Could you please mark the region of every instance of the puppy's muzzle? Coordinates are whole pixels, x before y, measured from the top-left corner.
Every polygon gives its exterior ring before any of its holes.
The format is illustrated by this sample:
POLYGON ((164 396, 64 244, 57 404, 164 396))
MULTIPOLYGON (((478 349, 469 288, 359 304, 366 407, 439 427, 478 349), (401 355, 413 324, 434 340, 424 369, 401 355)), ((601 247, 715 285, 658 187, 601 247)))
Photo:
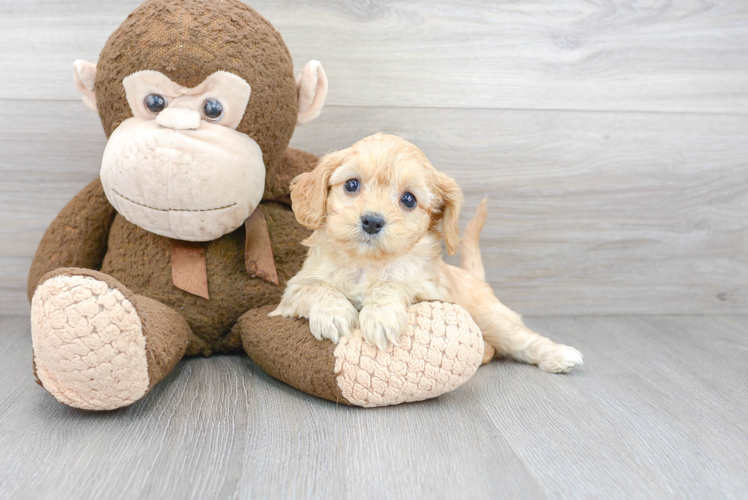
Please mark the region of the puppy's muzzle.
POLYGON ((379 214, 364 214, 361 219, 362 228, 367 234, 373 235, 379 233, 385 224, 385 219, 379 214))

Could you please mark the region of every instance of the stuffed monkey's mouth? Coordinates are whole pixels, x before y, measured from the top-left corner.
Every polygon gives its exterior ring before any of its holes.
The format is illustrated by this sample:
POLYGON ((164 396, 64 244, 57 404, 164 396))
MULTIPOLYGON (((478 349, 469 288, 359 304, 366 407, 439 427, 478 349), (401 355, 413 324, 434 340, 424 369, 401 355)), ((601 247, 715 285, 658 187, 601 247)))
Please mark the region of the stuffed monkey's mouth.
POLYGON ((153 210, 165 212, 205 212, 221 210, 230 208, 236 205, 236 202, 224 206, 204 209, 196 209, 174 208, 160 208, 151 206, 138 202, 127 197, 120 193, 115 189, 111 189, 116 195, 125 200, 136 205, 153 210))

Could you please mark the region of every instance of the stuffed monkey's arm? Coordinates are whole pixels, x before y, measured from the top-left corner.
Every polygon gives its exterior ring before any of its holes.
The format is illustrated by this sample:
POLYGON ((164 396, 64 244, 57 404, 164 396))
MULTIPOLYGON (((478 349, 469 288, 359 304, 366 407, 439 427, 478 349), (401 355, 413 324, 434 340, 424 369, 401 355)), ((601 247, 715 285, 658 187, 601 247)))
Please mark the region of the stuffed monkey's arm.
POLYGON ((278 167, 269 168, 266 173, 264 200, 278 201, 289 205, 291 204, 289 187, 292 180, 299 174, 313 170, 318 159, 315 155, 293 148, 287 148, 278 167))
POLYGON ((97 178, 80 191, 61 211, 46 231, 38 247, 30 269, 27 291, 30 301, 39 281, 47 272, 64 267, 76 267, 99 270, 106 252, 110 228, 116 213, 106 198, 100 179, 97 178))

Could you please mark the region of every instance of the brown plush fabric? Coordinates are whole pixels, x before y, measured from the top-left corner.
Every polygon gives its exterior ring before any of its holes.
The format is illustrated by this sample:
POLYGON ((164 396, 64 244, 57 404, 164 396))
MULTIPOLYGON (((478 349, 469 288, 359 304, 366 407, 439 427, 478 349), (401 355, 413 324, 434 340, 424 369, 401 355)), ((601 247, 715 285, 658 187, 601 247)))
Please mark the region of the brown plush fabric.
POLYGON ((45 233, 33 259, 28 279, 27 292, 30 301, 42 275, 61 267, 78 267, 99 270, 106 252, 109 233, 116 212, 107 200, 99 178, 90 183, 71 200, 57 216, 45 233))
POLYGON ((266 317, 275 307, 269 306, 249 311, 241 317, 234 328, 236 334, 240 335, 244 348, 254 363, 271 376, 309 394, 346 405, 351 405, 342 395, 336 380, 334 351, 336 346, 329 340, 318 341, 312 336, 306 320, 291 320, 280 317, 266 317))
POLYGON ((150 298, 134 294, 130 299, 136 309, 141 321, 146 342, 146 355, 148 364, 149 388, 153 388, 156 384, 165 378, 182 358, 188 350, 194 351, 200 347, 192 344, 202 344, 199 340, 195 338, 189 326, 182 316, 172 309, 150 298))
POLYGON ((31 359, 32 363, 32 370, 34 378, 35 381, 38 385, 43 387, 43 385, 38 376, 37 371, 36 363, 34 358, 33 349, 32 351, 31 359))
POLYGON ((243 78, 251 87, 249 105, 237 130, 247 134, 256 141, 262 150, 267 169, 276 168, 293 132, 297 115, 297 98, 291 57, 280 35, 269 22, 249 7, 237 0, 149 0, 140 5, 110 37, 99 57, 95 86, 98 111, 108 137, 122 121, 132 116, 126 100, 122 80, 134 72, 147 69, 161 72, 175 82, 186 87, 195 87, 215 71, 227 71, 243 78))
POLYGON ((279 165, 275 166, 268 166, 265 183, 265 191, 263 197, 264 200, 272 200, 282 202, 290 205, 291 203, 289 186, 293 178, 302 173, 311 171, 315 166, 318 159, 315 155, 293 148, 287 148, 279 165))
POLYGON ((287 281, 300 269, 306 254, 306 249, 300 242, 311 233, 297 223, 290 209, 282 205, 270 202, 263 205, 280 285, 275 285, 258 278, 252 278, 246 272, 244 259, 245 231, 243 226, 237 230, 207 244, 206 252, 210 301, 173 287, 170 264, 171 240, 146 231, 128 222, 118 214, 111 228, 108 251, 101 270, 117 279, 135 293, 148 296, 174 309, 186 319, 195 335, 207 343, 203 353, 234 351, 237 346, 226 341, 226 336, 237 319, 250 308, 278 303, 287 281))

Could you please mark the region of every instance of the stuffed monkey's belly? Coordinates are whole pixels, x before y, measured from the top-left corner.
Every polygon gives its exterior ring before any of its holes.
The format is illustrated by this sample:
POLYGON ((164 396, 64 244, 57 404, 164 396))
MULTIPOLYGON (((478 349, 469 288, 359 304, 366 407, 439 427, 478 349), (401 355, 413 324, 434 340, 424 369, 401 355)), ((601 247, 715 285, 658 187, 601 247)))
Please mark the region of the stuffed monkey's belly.
POLYGON ((280 285, 276 286, 258 278, 251 278, 246 271, 244 259, 245 235, 243 227, 207 244, 206 248, 209 301, 174 287, 171 274, 171 244, 169 239, 148 232, 128 222, 122 216, 117 215, 111 229, 108 248, 101 271, 114 277, 133 292, 159 301, 183 315, 195 334, 207 343, 211 350, 242 350, 239 344, 226 346, 226 338, 237 319, 247 310, 279 302, 287 280, 300 270, 307 250, 299 243, 310 233, 297 224, 290 210, 278 205, 263 205, 280 285))

